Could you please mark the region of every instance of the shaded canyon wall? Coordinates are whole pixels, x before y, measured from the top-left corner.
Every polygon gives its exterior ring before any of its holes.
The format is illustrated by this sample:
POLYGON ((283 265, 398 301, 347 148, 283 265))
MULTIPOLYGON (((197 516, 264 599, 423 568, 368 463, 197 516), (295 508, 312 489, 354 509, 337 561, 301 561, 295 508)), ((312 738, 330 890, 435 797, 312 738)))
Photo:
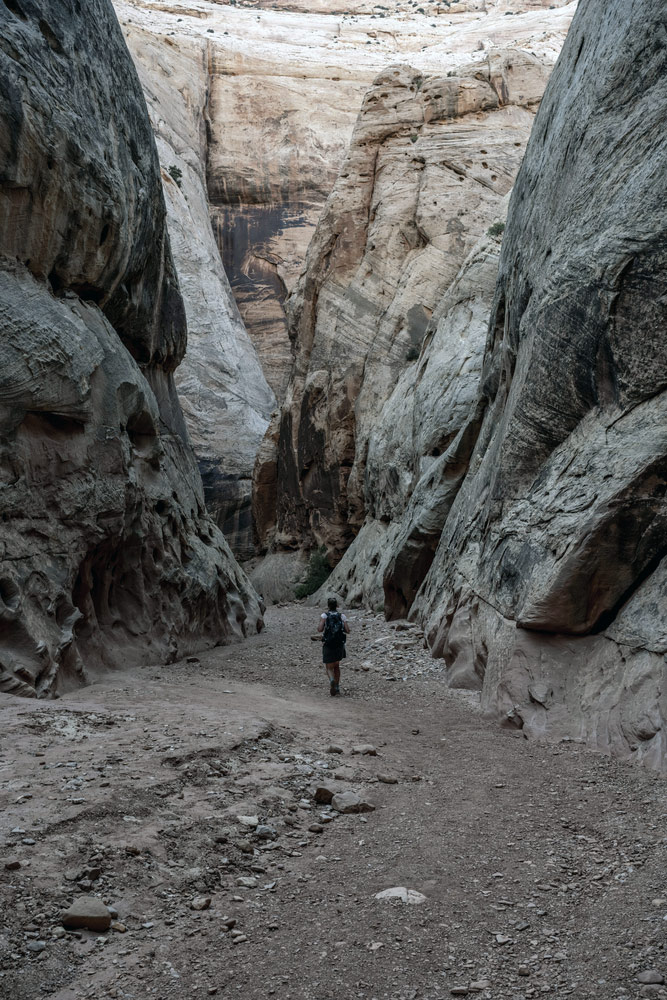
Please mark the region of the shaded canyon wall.
POLYGON ((409 616, 422 622, 434 656, 442 657, 450 685, 480 689, 488 713, 533 735, 549 734, 576 740, 660 768, 666 767, 667 539, 667 353, 665 341, 667 222, 663 203, 666 139, 661 123, 667 108, 667 68, 662 5, 651 0, 621 10, 593 1, 580 8, 546 91, 511 198, 501 251, 497 226, 474 248, 434 314, 418 363, 402 375, 371 432, 365 482, 365 521, 326 585, 353 601, 384 604, 389 617, 409 616))
MULTIPOLYGON (((376 435, 386 435, 394 442, 410 426, 408 413, 386 423, 379 415, 402 374, 408 379, 441 311, 440 302, 470 250, 496 216, 516 174, 551 67, 519 50, 506 50, 472 64, 456 75, 427 77, 407 66, 388 67, 377 79, 365 99, 346 160, 309 248, 306 271, 289 303, 296 357, 285 403, 268 434, 256 466, 254 503, 257 531, 268 549, 298 549, 324 544, 333 563, 339 560, 361 527, 367 512, 379 519, 392 515, 378 498, 386 476, 390 491, 407 491, 414 474, 414 463, 400 464, 400 450, 387 461, 377 461, 376 435)), ((445 448, 441 440, 431 443, 429 451, 445 448)))
POLYGON ((173 377, 187 347, 185 316, 169 244, 158 160, 142 92, 110 2, 18 1, 0 7, 0 475, 0 690, 40 696, 89 679, 102 667, 164 659, 262 626, 258 600, 205 509, 201 484, 176 395, 173 377))
POLYGON ((209 44, 203 39, 182 39, 177 46, 167 34, 161 36, 126 23, 122 27, 145 93, 160 160, 170 239, 188 323, 188 349, 174 377, 202 477, 207 508, 224 534, 237 557, 248 558, 254 552, 251 516, 252 468, 275 402, 234 300, 211 226, 206 181, 207 139, 207 109, 209 97, 209 44))

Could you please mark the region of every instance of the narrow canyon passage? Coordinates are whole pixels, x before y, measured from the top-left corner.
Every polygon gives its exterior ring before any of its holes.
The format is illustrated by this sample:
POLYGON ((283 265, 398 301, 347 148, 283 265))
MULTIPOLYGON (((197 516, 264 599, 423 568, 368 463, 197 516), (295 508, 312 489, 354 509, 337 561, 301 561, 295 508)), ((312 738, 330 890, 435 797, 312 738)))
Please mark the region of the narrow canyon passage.
POLYGON ((0 699, 0 806, 3 815, 0 875, 0 996, 18 999, 246 997, 431 1000, 460 994, 503 1000, 542 996, 600 998, 660 995, 660 986, 637 978, 663 966, 666 910, 664 784, 657 774, 593 753, 577 743, 535 743, 482 718, 475 693, 450 691, 443 682, 442 664, 429 658, 416 628, 398 629, 370 612, 350 612, 352 630, 340 698, 330 698, 313 633, 318 613, 299 604, 270 608, 263 634, 171 664, 109 674, 103 682, 39 704, 4 695, 0 699), (75 900, 96 893, 116 911, 109 931, 63 930, 60 913, 75 900), (418 905, 375 899, 377 892, 404 886, 426 897, 418 905), (366 811, 346 814, 315 798, 353 790, 352 806, 366 811))

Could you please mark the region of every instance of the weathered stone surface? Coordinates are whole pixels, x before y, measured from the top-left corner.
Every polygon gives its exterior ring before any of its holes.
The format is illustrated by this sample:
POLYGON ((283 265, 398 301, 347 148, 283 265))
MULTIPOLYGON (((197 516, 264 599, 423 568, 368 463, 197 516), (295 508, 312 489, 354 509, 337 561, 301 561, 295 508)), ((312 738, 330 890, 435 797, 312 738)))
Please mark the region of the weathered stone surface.
MULTIPOLYGON (((243 317, 273 391, 282 400, 292 359, 283 302, 297 281, 315 225, 341 165, 364 94, 377 74, 392 61, 410 62, 422 73, 437 74, 469 63, 482 51, 516 45, 553 63, 575 5, 539 0, 465 0, 454 5, 429 4, 427 13, 404 0, 373 9, 370 3, 352 5, 320 0, 315 4, 280 2, 226 5, 208 0, 162 0, 158 5, 140 0, 114 0, 125 29, 142 28, 159 36, 167 67, 173 68, 172 52, 182 49, 184 56, 194 42, 207 54, 208 186, 219 245, 243 317)), ((192 67, 194 77, 200 73, 197 55, 192 67)))
POLYGON ((406 904, 417 905, 426 902, 427 897, 415 890, 404 887, 394 887, 378 892, 375 896, 375 900, 386 901, 398 900, 406 904))
POLYGON ((251 496, 253 464, 275 402, 233 298, 210 222, 206 184, 207 140, 206 125, 209 94, 209 68, 204 38, 180 39, 176 46, 166 32, 144 30, 126 22, 124 34, 139 73, 157 143, 167 210, 168 230, 187 318, 188 350, 174 377, 202 477, 207 508, 223 531, 235 555, 246 558, 252 555, 251 496))
POLYGON ((548 87, 511 200, 479 401, 483 416, 468 471, 449 513, 437 553, 412 611, 424 617, 432 649, 456 672, 460 655, 479 664, 486 706, 530 730, 572 733, 597 745, 661 767, 665 760, 665 691, 667 509, 664 486, 667 470, 667 353, 664 336, 667 295, 667 242, 663 182, 667 143, 663 122, 667 101, 666 50, 652 44, 665 13, 657 0, 612 9, 596 0, 580 7, 561 58, 548 87), (554 693, 548 709, 529 696, 536 681, 554 693))
MULTIPOLYGON (((386 610, 392 619, 407 613, 433 559, 448 512, 467 466, 467 460, 475 438, 469 415, 478 391, 489 315, 495 291, 501 236, 485 235, 465 261, 458 276, 436 306, 417 364, 409 366, 402 374, 370 433, 365 486, 366 521, 325 585, 339 592, 348 604, 364 604, 386 610)), ((502 228, 507 199, 503 200, 496 226, 502 228)))
POLYGON ((361 795, 353 791, 349 790, 336 793, 331 800, 331 805, 334 810, 341 813, 358 813, 371 811, 375 811, 375 805, 368 801, 361 795))
POLYGON ((106 0, 93 0, 76 14, 62 0, 22 1, 0 9, 0 490, 4 523, 0 545, 0 689, 35 695, 85 679, 99 666, 159 659, 256 627, 262 622, 257 598, 204 509, 201 484, 176 396, 172 374, 186 350, 186 324, 167 235, 158 160, 141 89, 112 8, 106 0))
MULTIPOLYGON (((363 523, 366 510, 383 524, 402 506, 413 482, 413 469, 402 467, 401 458, 411 442, 386 464, 383 459, 390 446, 372 444, 380 413, 403 371, 419 353, 436 307, 471 249, 497 213, 515 175, 549 69, 533 56, 514 50, 494 54, 454 76, 426 77, 406 66, 393 66, 382 72, 365 98, 348 155, 309 248, 306 271, 290 302, 292 330, 297 353, 287 396, 280 415, 276 452, 266 451, 255 472, 266 496, 270 472, 275 469, 278 514, 273 543, 281 548, 323 543, 335 564, 363 523)), ((393 445, 410 419, 408 400, 399 394, 394 422, 387 433, 393 445)), ((444 447, 447 433, 431 424, 421 437, 432 436, 429 451, 444 447)), ((257 523, 269 525, 272 519, 260 510, 257 523)), ((277 436, 274 426, 266 440, 277 436)))

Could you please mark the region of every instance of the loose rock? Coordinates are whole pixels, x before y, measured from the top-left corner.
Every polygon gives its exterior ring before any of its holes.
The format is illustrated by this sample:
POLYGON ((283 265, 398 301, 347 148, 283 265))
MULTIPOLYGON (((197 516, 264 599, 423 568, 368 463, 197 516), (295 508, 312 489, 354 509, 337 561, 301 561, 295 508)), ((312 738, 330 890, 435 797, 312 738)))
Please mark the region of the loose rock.
POLYGON ((70 929, 84 928, 96 931, 104 931, 110 928, 112 918, 108 909, 98 897, 82 896, 74 901, 72 905, 62 913, 62 923, 65 928, 70 929))

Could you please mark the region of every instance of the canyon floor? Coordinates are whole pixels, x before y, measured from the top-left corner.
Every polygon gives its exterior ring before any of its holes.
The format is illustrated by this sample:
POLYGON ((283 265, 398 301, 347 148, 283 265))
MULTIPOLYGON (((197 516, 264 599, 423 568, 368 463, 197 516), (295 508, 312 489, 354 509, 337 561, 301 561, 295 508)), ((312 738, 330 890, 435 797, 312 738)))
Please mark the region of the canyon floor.
POLYGON ((353 612, 340 698, 330 698, 316 643, 312 642, 317 613, 299 604, 268 609, 266 631, 239 645, 217 648, 193 660, 107 676, 103 681, 45 703, 0 696, 0 997, 16 1000, 94 998, 275 997, 279 1000, 333 998, 431 1000, 457 995, 513 1000, 542 996, 589 998, 666 996, 658 983, 667 970, 664 946, 667 915, 665 783, 657 774, 599 755, 575 743, 537 743, 482 717, 476 693, 448 691, 414 627, 401 631, 371 613, 353 612), (98 895, 117 912, 107 933, 63 930, 60 912, 78 897, 98 895), (313 800, 314 788, 323 785, 356 792, 374 810, 345 815, 313 800), (424 895, 421 904, 377 900, 376 893, 401 885, 424 895))

